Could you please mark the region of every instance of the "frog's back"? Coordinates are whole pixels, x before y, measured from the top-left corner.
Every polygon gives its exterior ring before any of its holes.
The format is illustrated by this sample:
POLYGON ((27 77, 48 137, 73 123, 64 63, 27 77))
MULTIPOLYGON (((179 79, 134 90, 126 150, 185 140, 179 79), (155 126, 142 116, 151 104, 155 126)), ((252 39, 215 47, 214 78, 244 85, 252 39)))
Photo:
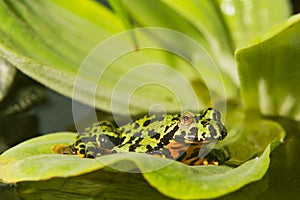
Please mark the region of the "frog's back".
POLYGON ((122 143, 115 149, 118 151, 127 151, 144 152, 148 152, 157 147, 157 146, 164 137, 166 137, 166 133, 167 133, 177 125, 180 115, 178 114, 155 114, 148 116, 148 115, 133 122, 123 126, 117 129, 121 132, 120 138, 123 138, 122 143))

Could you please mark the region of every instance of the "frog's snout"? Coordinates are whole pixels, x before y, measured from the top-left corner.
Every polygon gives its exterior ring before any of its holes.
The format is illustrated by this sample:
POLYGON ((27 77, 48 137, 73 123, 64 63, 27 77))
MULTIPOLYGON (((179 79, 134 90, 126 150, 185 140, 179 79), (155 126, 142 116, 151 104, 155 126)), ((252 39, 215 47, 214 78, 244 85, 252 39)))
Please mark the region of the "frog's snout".
POLYGON ((221 135, 220 140, 223 140, 227 135, 227 130, 225 126, 223 124, 222 126, 221 135))

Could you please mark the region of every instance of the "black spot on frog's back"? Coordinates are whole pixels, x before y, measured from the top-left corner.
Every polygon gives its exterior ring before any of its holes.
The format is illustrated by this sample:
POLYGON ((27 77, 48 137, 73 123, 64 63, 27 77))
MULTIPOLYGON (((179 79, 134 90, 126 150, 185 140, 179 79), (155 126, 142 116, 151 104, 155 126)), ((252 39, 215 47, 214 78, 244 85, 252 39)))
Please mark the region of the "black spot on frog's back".
POLYGON ((97 139, 100 144, 100 145, 102 148, 111 149, 120 144, 123 142, 124 138, 119 138, 107 135, 100 134, 97 139))
POLYGON ((132 136, 135 137, 141 137, 142 136, 142 132, 140 131, 136 133, 132 136))
POLYGON ((161 140, 161 142, 165 145, 169 144, 170 140, 174 138, 173 137, 175 133, 179 128, 179 127, 177 124, 170 132, 165 135, 164 136, 161 140))
POLYGON ((167 132, 169 128, 169 126, 166 126, 164 130, 164 132, 167 132))
POLYGON ((136 129, 140 127, 141 126, 137 123, 134 124, 134 129, 136 129))
POLYGON ((165 119, 162 115, 158 115, 156 118, 157 122, 158 120, 159 122, 164 120, 165 119))
POLYGON ((178 117, 174 117, 173 119, 172 117, 172 121, 178 121, 180 119, 178 117))
POLYGON ((96 142, 96 135, 94 135, 90 137, 88 136, 81 136, 80 139, 83 143, 94 142, 96 142))
POLYGON ((150 138, 155 138, 153 139, 159 140, 160 136, 160 134, 156 132, 150 130, 148 133, 148 134, 150 138))
POLYGON ((148 126, 151 122, 151 120, 146 120, 143 124, 144 127, 148 126))
POLYGON ((155 136, 156 138, 158 134, 159 137, 159 133, 157 132, 153 129, 152 129, 147 132, 147 133, 149 137, 153 138, 155 136))
POLYGON ((133 152, 137 149, 135 148, 142 146, 139 144, 133 144, 129 146, 128 150, 129 152, 133 152))
POLYGON ((154 149, 150 146, 152 145, 147 145, 146 148, 147 148, 147 152, 150 152, 154 149))
POLYGON ((204 128, 205 127, 209 124, 209 120, 204 120, 204 118, 201 122, 201 124, 204 128))

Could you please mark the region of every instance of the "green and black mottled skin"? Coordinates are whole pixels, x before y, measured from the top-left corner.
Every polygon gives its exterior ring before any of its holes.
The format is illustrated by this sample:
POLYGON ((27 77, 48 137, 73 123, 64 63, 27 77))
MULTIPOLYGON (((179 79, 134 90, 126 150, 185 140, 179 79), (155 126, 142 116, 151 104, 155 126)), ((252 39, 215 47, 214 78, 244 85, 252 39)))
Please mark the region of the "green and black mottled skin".
POLYGON ((218 160, 213 159, 211 154, 206 155, 207 151, 206 145, 212 142, 223 139, 227 134, 226 129, 220 121, 220 112, 212 108, 209 108, 199 114, 195 114, 188 112, 184 112, 181 114, 170 114, 146 116, 126 125, 119 127, 115 127, 112 123, 105 121, 99 122, 88 128, 77 136, 73 145, 69 146, 67 152, 65 149, 64 153, 75 154, 87 158, 94 158, 101 155, 125 152, 133 152, 146 153, 166 158, 177 160, 189 165, 214 164, 218 164, 218 160))

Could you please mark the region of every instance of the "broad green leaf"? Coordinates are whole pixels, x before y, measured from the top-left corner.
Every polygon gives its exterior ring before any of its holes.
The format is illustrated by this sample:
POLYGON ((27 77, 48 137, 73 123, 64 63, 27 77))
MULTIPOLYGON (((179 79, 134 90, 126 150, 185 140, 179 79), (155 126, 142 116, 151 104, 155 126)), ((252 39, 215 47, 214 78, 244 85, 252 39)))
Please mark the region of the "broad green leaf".
POLYGON ((233 43, 235 47, 240 47, 255 36, 262 32, 267 30, 274 25, 284 21, 291 15, 291 6, 289 0, 258 0, 260 1, 247 0, 243 1, 239 0, 217 0, 219 9, 222 14, 222 18, 227 28, 233 43))
MULTIPOLYGON (((96 4, 89 1, 83 1, 77 2, 81 5, 80 10, 84 16, 97 14, 98 20, 105 16, 108 21, 114 22, 114 26, 96 26, 101 22, 94 21, 94 24, 85 20, 85 18, 74 14, 51 1, 0 1, 0 57, 9 62, 26 74, 49 87, 63 94, 71 97, 73 88, 74 80, 76 76, 76 72, 86 55, 101 41, 120 30, 121 23, 107 10, 96 4)), ((78 4, 72 4, 68 1, 71 8, 78 8, 78 4)))
POLYGON ((231 42, 230 34, 226 28, 227 28, 219 14, 220 14, 217 6, 214 1, 192 1, 170 0, 161 0, 165 3, 176 12, 178 16, 185 18, 185 19, 199 30, 199 32, 203 33, 203 36, 208 43, 210 43, 210 47, 212 50, 221 51, 217 53, 220 57, 224 54, 230 53, 232 55, 234 48, 233 44, 231 42))
POLYGON ((164 48, 149 39, 149 35, 141 30, 137 40, 139 51, 137 51, 135 44, 127 37, 132 32, 126 32, 110 37, 124 29, 119 18, 102 6, 90 1, 81 1, 74 5, 72 1, 35 1, 31 2, 23 1, 0 1, 0 56, 29 76, 51 88, 65 95, 90 105, 111 112, 113 108, 112 101, 119 106, 113 112, 120 114, 127 114, 128 101, 130 103, 131 113, 135 114, 147 111, 149 107, 159 102, 170 112, 180 110, 180 104, 187 106, 193 106, 194 110, 211 104, 211 102, 202 102, 202 99, 208 99, 209 95, 205 86, 191 84, 209 80, 208 88, 219 98, 224 96, 223 82, 213 62, 201 47, 197 59, 188 60, 185 56, 188 51, 187 47, 183 47, 177 56, 171 54, 175 52, 166 53, 169 49, 164 48), (157 69, 153 69, 148 65, 167 65, 169 70, 162 69, 162 73, 157 73, 157 69), (187 102, 178 102, 179 96, 184 96, 187 102), (147 72, 140 70, 138 74, 135 69, 148 68, 147 72), (121 78, 128 81, 119 86, 121 78), (200 56, 202 66, 196 63, 200 56), (219 77, 220 82, 214 81, 215 77, 219 77), (195 63, 197 67, 197 74, 193 67, 195 63), (191 96, 195 96, 196 101, 192 100, 191 96), (183 92, 178 94, 176 89, 183 92), (105 22, 99 19, 105 18, 105 22), (97 46, 94 50, 89 54, 92 49, 97 46), (170 67, 170 59, 173 64, 170 67), (158 79, 164 81, 158 83, 158 79), (196 96, 194 90, 198 90, 196 96), (116 94, 115 100, 112 94, 116 94), (150 87, 141 88, 146 85, 150 87), (183 60, 181 57, 184 51, 183 60), (209 66, 214 66, 211 70, 209 66), (199 73, 199 68, 203 68, 199 73))
POLYGON ((295 15, 282 25, 274 28, 269 32, 257 38, 251 43, 245 47, 237 50, 236 55, 241 82, 242 97, 247 109, 252 110, 259 111, 265 115, 279 116, 283 116, 300 120, 300 98, 298 84, 298 80, 300 76, 300 59, 299 55, 300 51, 300 41, 299 37, 300 31, 300 15, 295 15))
MULTIPOLYGON (((226 26, 220 14, 218 7, 214 1, 199 1, 163 0, 162 2, 166 3, 170 7, 169 9, 176 13, 177 17, 181 17, 186 20, 186 23, 189 23, 197 29, 204 39, 208 43, 207 50, 217 64, 220 68, 223 73, 224 77, 229 77, 233 81, 236 86, 238 86, 238 77, 237 73, 233 59, 233 53, 235 48, 233 44, 226 26)), ((176 30, 180 27, 179 23, 173 28, 176 30)), ((232 93, 228 92, 229 99, 232 93)), ((189 34, 189 32, 187 31, 183 33, 189 34)), ((178 21, 174 20, 175 24, 178 21)), ((227 85, 231 83, 226 82, 227 85)))
MULTIPOLYGON (((150 2, 146 0, 133 1, 123 0, 123 2, 139 26, 163 27, 179 31, 191 37, 201 44, 212 58, 218 67, 223 77, 227 96, 229 99, 238 97, 236 88, 240 86, 236 67, 233 56, 233 52, 235 48, 251 38, 260 31, 268 28, 273 25, 286 19, 290 14, 289 4, 286 0, 275 3, 271 0, 253 1, 248 0, 244 1, 225 0, 205 1, 158 0, 150 2), (274 13, 275 9, 280 11, 274 13)), ((190 58, 198 54, 191 48, 188 52, 190 58)), ((166 38, 162 43, 168 41, 166 38)))
MULTIPOLYGON (((269 155, 271 150, 270 143, 277 141, 281 141, 283 136, 281 127, 275 123, 263 123, 266 131, 258 132, 245 130, 248 136, 243 137, 239 137, 233 142, 241 142, 240 146, 235 145, 227 150, 231 155, 233 160, 240 157, 238 152, 245 148, 249 150, 256 158, 245 162, 239 166, 235 168, 223 165, 221 166, 200 166, 194 167, 183 164, 182 163, 145 154, 133 153, 127 153, 108 155, 100 157, 96 159, 85 159, 75 156, 54 154, 52 148, 57 144, 63 144, 67 145, 71 144, 75 136, 73 133, 56 133, 43 136, 29 140, 14 147, 3 153, 0 157, 0 180, 4 183, 17 183, 22 185, 22 187, 29 187, 30 183, 26 186, 26 181, 38 181, 51 179, 49 183, 44 182, 42 187, 49 187, 53 188, 51 181, 55 177, 68 178, 68 182, 72 185, 74 184, 72 177, 90 173, 105 173, 103 170, 110 172, 107 176, 112 178, 116 175, 131 172, 136 173, 141 171, 145 180, 154 188, 163 194, 172 198, 187 199, 201 199, 218 197, 236 190, 251 182, 261 179, 268 168, 269 162, 269 155), (264 142, 259 143, 255 143, 254 139, 256 134, 260 134, 264 138, 264 142), (107 170, 106 166, 110 166, 111 170, 107 170), (253 147, 254 142, 256 146, 253 147)), ((79 196, 97 189, 92 187, 88 187, 77 192, 79 196)), ((99 179, 97 183, 101 185, 107 183, 107 178, 103 179, 99 179)), ((237 135, 232 135, 226 143, 225 147, 230 145, 230 141, 237 135)), ((143 180, 136 175, 132 176, 137 178, 137 183, 143 180)), ((117 190, 122 184, 113 187, 117 190)), ((39 191, 39 189, 30 191, 34 193, 39 191)), ((94 181, 91 174, 92 181, 88 178, 87 182, 94 181)), ((239 134, 245 134, 243 129, 239 134)), ((122 176, 119 181, 123 183, 122 176)), ((152 191, 152 189, 147 189, 147 191, 152 191)), ((97 192, 101 192, 101 188, 97 192)))
MULTIPOLYGON (((112 102, 118 105, 114 112, 120 114, 127 114, 127 107, 129 101, 132 114, 146 112, 149 107, 159 102, 169 112, 180 110, 180 106, 192 106, 194 110, 213 104, 207 101, 210 96, 224 100, 225 92, 228 98, 238 100, 238 80, 232 54, 232 45, 226 25, 223 20, 218 6, 223 2, 204 1, 198 4, 193 1, 177 1, 173 3, 169 1, 123 1, 128 10, 133 15, 128 17, 142 26, 158 26, 180 31, 177 35, 167 34, 163 36, 152 33, 145 33, 135 37, 136 43, 123 36, 122 40, 111 40, 109 44, 100 43, 106 48, 98 53, 97 57, 89 61, 88 54, 96 45, 118 32, 124 30, 121 20, 106 8, 92 1, 80 1, 75 4, 71 1, 38 1, 33 2, 21 1, 0 1, 0 57, 15 66, 30 77, 63 94, 90 105, 111 112, 114 106, 112 102), (139 72, 133 76, 129 74, 137 67, 150 62, 170 66, 171 71, 175 70, 187 80, 186 84, 181 84, 182 80, 177 77, 165 79, 166 75, 161 74, 163 82, 139 89, 154 80, 148 77, 156 77, 157 71, 151 70, 146 73, 139 72), (182 41, 177 37, 181 32, 195 40, 202 50, 182 41), (112 99, 119 82, 124 77, 133 81, 122 85, 120 94, 115 95, 115 100, 112 99), (196 95, 196 100, 178 102, 178 96, 190 97, 196 95), (179 94, 172 88, 177 88, 181 91, 189 91, 189 94, 179 94), (87 68, 82 67, 82 63, 92 65, 87 68), (153 42, 149 46, 150 37, 153 42), (159 10, 160 15, 156 15, 159 10)), ((269 22, 272 24, 284 18, 288 12, 285 8, 282 13, 269 22)), ((269 3, 262 3, 262 9, 271 8, 269 3)))
MULTIPOLYGON (((216 63, 223 79, 227 97, 235 99, 238 95, 237 92, 238 79, 237 72, 231 68, 234 66, 233 50, 230 45, 230 41, 226 44, 227 40, 223 38, 216 38, 216 32, 220 31, 221 33, 225 33, 224 28, 219 26, 221 22, 212 4, 208 1, 203 1, 196 3, 192 1, 152 1, 150 2, 146 0, 133 1, 123 0, 124 5, 128 10, 132 17, 141 27, 161 27, 178 31, 192 38, 207 51, 212 60, 216 63), (206 17, 205 14, 213 15, 213 23, 211 18, 206 17)), ((214 63, 203 62, 202 59, 203 55, 193 49, 194 48, 188 48, 184 51, 189 59, 187 60, 194 60, 198 65, 214 68, 214 63)), ((183 42, 178 43, 178 38, 170 36, 163 38, 160 43, 165 46, 172 46, 176 45, 175 47, 180 50, 180 46, 186 44, 183 42)), ((205 71, 205 74, 209 75, 211 71, 205 71)))
POLYGON ((63 0, 65 1, 58 0, 54 0, 54 2, 55 2, 77 16, 79 16, 84 19, 91 23, 95 24, 103 30, 112 33, 116 33, 120 31, 123 25, 120 19, 117 17, 105 7, 100 4, 96 3, 98 2, 92 1, 80 0, 75 3, 71 0, 63 0))
MULTIPOLYGON (((119 17, 123 22, 125 28, 129 30, 135 28, 135 26, 129 16, 127 11, 124 7, 120 0, 108 0, 109 3, 114 11, 119 17)), ((134 31, 132 31, 130 35, 134 44, 136 49, 140 48, 139 47, 137 39, 134 31)))

